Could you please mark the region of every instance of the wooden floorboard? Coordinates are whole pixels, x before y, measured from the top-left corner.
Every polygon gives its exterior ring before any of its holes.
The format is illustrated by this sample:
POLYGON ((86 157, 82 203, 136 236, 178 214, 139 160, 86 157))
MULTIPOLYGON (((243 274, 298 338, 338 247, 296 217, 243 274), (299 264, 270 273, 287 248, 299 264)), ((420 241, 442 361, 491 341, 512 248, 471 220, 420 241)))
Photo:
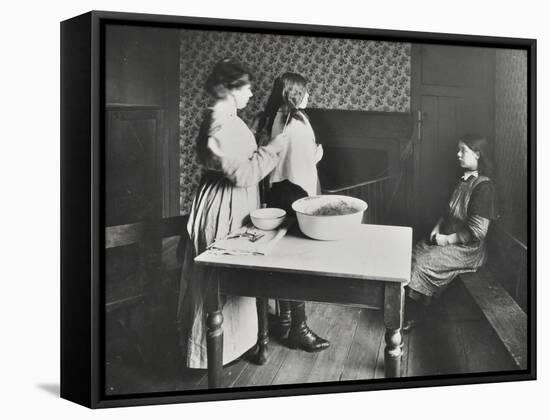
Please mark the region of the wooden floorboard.
POLYGON ((310 374, 306 379, 307 383, 318 382, 340 381, 346 361, 347 360, 357 327, 359 321, 360 309, 350 307, 333 305, 334 307, 331 318, 325 320, 328 324, 328 331, 324 338, 330 341, 331 347, 319 353, 314 363, 314 366, 310 374))
POLYGON ((463 333, 464 321, 461 319, 471 319, 472 316, 468 308, 461 303, 460 295, 455 293, 446 293, 440 300, 436 301, 428 311, 431 317, 431 327, 425 328, 431 332, 430 341, 433 343, 437 350, 434 355, 438 374, 447 374, 466 373, 466 356, 464 351, 463 338, 463 333), (455 318, 450 317, 454 314, 455 318))
MULTIPOLYGON (((292 350, 274 336, 270 338, 268 359, 266 365, 258 366, 247 355, 226 366, 223 372, 222 387, 247 387, 333 381, 383 379, 384 339, 385 330, 381 311, 362 309, 336 305, 312 303, 307 302, 308 325, 318 334, 330 340, 332 346, 323 352, 309 353, 299 350, 292 350)), ((514 370, 515 366, 503 345, 476 308, 457 288, 455 296, 443 298, 430 309, 428 319, 403 337, 402 377, 412 377, 514 370)), ((160 366, 170 366, 154 372, 137 365, 126 366, 122 364, 109 367, 112 386, 111 395, 131 393, 207 389, 206 370, 185 369, 182 363, 167 363, 160 366)))
MULTIPOLYGON (((248 366, 253 365, 250 361, 246 359, 246 356, 244 356, 224 366, 223 371, 221 388, 227 388, 234 387, 235 383, 248 366)), ((194 389, 207 389, 208 387, 207 375, 205 375, 200 381, 194 389)))
POLYGON ((441 320, 437 320, 433 323, 429 340, 436 350, 433 354, 436 365, 436 373, 445 375, 467 373, 466 368, 466 358, 463 345, 462 332, 463 325, 456 322, 441 322, 441 320))
POLYGON ((445 330, 437 329, 437 315, 428 312, 424 320, 407 334, 407 346, 405 350, 407 361, 407 369, 405 376, 412 377, 437 375, 441 373, 438 356, 441 352, 441 341, 447 339, 437 336, 441 333, 450 334, 452 329, 450 327, 445 330))
POLYGON ((259 366, 249 363, 247 367, 237 379, 233 385, 235 387, 262 386, 272 385, 275 377, 281 368, 289 352, 280 342, 272 340, 269 345, 268 359, 265 365, 259 366))
MULTIPOLYGON (((374 373, 374 379, 381 379, 385 377, 384 364, 384 353, 386 344, 385 341, 385 328, 383 322, 383 315, 381 318, 382 325, 381 327, 383 331, 380 341, 378 342, 378 346, 377 355, 374 373)), ((362 379, 361 377, 357 379, 362 379)))
MULTIPOLYGON (((175 389, 179 391, 180 390, 185 390, 196 389, 206 376, 207 374, 206 370, 202 369, 192 369, 186 368, 181 370, 179 375, 178 382, 175 389)), ((168 391, 171 389, 165 385, 164 390, 168 391)))
POLYGON ((404 377, 409 376, 407 375, 409 363, 409 342, 410 338, 409 334, 402 333, 402 343, 403 341, 402 350, 403 352, 401 366, 401 376, 404 377))
POLYGON ((380 347, 384 335, 383 316, 381 311, 361 309, 358 318, 358 324, 356 328, 354 338, 349 351, 348 356, 344 364, 341 380, 373 379, 380 347))
MULTIPOLYGON (((284 384, 290 384, 305 383, 310 375, 315 365, 315 362, 320 353, 310 353, 297 349, 290 350, 281 367, 277 373, 273 381, 273 385, 284 384)), ((339 305, 312 304, 308 302, 308 324, 318 335, 322 337, 326 336, 330 326, 328 322, 322 322, 328 319, 333 318, 338 312, 339 305)))

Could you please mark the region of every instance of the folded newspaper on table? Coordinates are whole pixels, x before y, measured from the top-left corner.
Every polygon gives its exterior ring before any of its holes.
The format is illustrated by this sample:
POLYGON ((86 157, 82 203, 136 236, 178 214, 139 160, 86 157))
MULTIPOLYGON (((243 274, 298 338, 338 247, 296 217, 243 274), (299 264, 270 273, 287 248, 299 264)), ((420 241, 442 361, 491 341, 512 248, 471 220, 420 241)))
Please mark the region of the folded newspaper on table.
POLYGON ((210 252, 216 254, 241 255, 265 255, 269 254, 276 244, 287 232, 292 223, 292 219, 286 219, 278 229, 266 231, 258 229, 251 225, 247 225, 231 233, 226 237, 211 244, 207 249, 210 252))

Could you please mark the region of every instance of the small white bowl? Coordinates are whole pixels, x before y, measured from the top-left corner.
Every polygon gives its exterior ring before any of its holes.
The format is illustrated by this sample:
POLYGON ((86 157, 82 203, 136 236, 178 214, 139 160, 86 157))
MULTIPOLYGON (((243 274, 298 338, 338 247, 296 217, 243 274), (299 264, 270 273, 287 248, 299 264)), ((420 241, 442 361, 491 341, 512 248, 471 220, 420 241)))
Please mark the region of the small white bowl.
POLYGON ((252 211, 250 215, 252 222, 256 228, 264 230, 271 230, 275 229, 280 226, 285 219, 286 215, 286 211, 282 209, 278 208, 261 208, 252 211))

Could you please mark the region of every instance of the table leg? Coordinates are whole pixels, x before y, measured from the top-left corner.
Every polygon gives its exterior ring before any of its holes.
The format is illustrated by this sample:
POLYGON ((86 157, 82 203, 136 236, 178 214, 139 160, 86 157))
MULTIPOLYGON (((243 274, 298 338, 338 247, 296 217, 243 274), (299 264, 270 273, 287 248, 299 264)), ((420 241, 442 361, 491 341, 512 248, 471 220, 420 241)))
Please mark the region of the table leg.
POLYGON ((257 363, 261 365, 265 364, 267 360, 268 354, 268 345, 269 341, 268 332, 268 298, 257 298, 258 326, 258 340, 257 344, 258 350, 257 359, 257 363))
POLYGON ((403 324, 404 312, 404 287, 400 284, 387 284, 385 287, 384 310, 384 321, 386 329, 385 338, 385 347, 384 358, 385 376, 388 378, 401 376, 402 340, 401 329, 403 324))
POLYGON ((207 331, 207 355, 208 377, 208 384, 209 388, 217 388, 221 387, 221 382, 223 366, 223 317, 221 303, 219 297, 218 288, 216 287, 214 292, 208 296, 207 303, 207 317, 206 321, 207 331))

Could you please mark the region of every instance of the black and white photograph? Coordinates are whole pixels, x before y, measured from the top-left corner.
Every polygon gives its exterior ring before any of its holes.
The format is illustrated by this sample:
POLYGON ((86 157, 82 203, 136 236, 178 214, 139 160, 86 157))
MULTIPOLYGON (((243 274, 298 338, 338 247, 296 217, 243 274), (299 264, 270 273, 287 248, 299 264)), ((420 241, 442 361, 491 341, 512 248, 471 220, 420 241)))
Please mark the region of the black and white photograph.
POLYGON ((515 419, 544 413, 548 384, 547 226, 548 132, 548 27, 542 2, 416 1, 326 3, 286 0, 271 3, 243 0, 201 2, 121 0, 82 1, 75 3, 18 2, 6 5, 2 30, 3 79, 2 240, 5 297, 1 306, 3 418, 122 419, 318 419, 348 417, 464 420, 468 418, 515 419))
POLYGON ((529 315, 533 278, 530 274, 530 201, 529 166, 534 155, 529 140, 529 46, 527 42, 492 48, 466 38, 461 43, 386 41, 383 34, 301 34, 250 26, 201 28, 200 22, 178 28, 135 22, 112 23, 107 19, 104 28, 105 273, 104 277, 104 355, 103 390, 106 398, 164 392, 318 384, 382 382, 391 378, 466 378, 470 375, 524 377, 532 370, 529 335, 529 315))

